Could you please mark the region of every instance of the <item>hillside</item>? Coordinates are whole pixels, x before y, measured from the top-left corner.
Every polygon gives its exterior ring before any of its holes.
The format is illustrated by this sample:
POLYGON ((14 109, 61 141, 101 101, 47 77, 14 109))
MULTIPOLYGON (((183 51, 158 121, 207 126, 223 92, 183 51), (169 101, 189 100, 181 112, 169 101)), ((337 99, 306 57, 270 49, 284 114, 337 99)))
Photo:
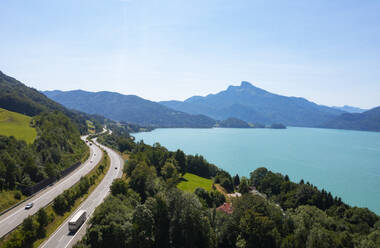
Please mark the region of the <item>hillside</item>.
POLYGON ((357 130, 368 131, 380 131, 380 107, 377 107, 362 113, 346 113, 320 126, 326 128, 343 129, 357 130))
POLYGON ((98 123, 104 121, 104 117, 94 116, 90 116, 86 114, 66 109, 65 107, 53 101, 35 89, 28 87, 14 78, 8 76, 0 71, 0 108, 30 116, 35 116, 45 111, 60 111, 71 118, 78 127, 81 133, 83 134, 87 132, 87 127, 86 120, 91 119, 98 123))
POLYGON ((80 132, 87 133, 87 127, 86 120, 90 119, 95 127, 100 128, 99 121, 104 117, 94 117, 75 111, 68 110, 63 106, 51 100, 36 90, 28 87, 15 79, 8 76, 0 72, 0 190, 21 190, 28 186, 32 186, 46 178, 57 176, 64 169, 82 160, 88 154, 88 148, 80 138, 80 132), (33 128, 30 125, 32 122, 33 128))
POLYGON ((212 127, 216 122, 212 119, 203 115, 192 115, 179 111, 173 110, 155 102, 149 101, 134 95, 127 95, 111 92, 88 92, 80 90, 76 90, 74 91, 48 91, 42 92, 49 98, 60 103, 68 108, 74 109, 91 114, 96 114, 104 116, 113 120, 137 124, 145 126, 162 127, 190 127, 194 128, 205 127, 212 127))
POLYGON ((31 127, 31 122, 32 118, 28 116, 13 112, 0 108, 0 135, 9 136, 13 136, 17 139, 25 140, 28 143, 33 143, 36 137, 37 133, 35 128, 31 127))
POLYGON ((315 127, 330 120, 345 112, 321 105, 318 105, 303 98, 283 96, 271 93, 262 89, 258 88, 247 82, 242 82, 240 86, 229 86, 227 90, 215 94, 211 94, 204 97, 199 96, 195 96, 183 101, 164 101, 160 103, 170 108, 192 114, 203 114, 219 120, 223 120, 232 117, 238 118, 247 122, 254 123, 270 124, 277 123, 282 123, 287 126, 298 126, 315 127))
POLYGON ((80 139, 79 131, 76 125, 66 116, 61 112, 56 111, 54 112, 45 112, 33 117, 32 121, 37 131, 38 135, 32 144, 28 144, 22 140, 7 136, 0 135, 0 172, 7 172, 5 173, 0 173, 0 189, 4 190, 23 189, 24 187, 33 185, 48 177, 52 177, 56 176, 64 169, 80 161, 87 154, 88 149, 84 142, 80 139))
POLYGON ((0 71, 0 107, 12 111, 30 116, 34 116, 44 111, 51 110, 64 110, 64 108, 60 105, 46 97, 35 89, 27 87, 22 83, 13 78, 6 75, 0 71))

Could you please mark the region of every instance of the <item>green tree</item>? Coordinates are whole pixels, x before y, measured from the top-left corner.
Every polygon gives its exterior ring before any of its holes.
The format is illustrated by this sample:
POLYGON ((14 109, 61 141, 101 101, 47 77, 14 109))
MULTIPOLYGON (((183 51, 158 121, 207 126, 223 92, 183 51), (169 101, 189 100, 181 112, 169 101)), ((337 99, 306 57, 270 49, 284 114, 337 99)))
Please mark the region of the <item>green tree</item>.
POLYGON ((46 233, 46 229, 45 228, 48 224, 49 223, 49 219, 47 214, 45 210, 42 207, 37 213, 37 221, 39 225, 37 232, 38 237, 45 237, 46 233))
POLYGON ((275 227, 275 223, 266 216, 264 216, 249 209, 250 210, 246 210, 240 222, 240 226, 241 238, 244 239, 247 247, 261 247, 265 248, 276 247, 279 238, 279 234, 275 227))
POLYGON ((129 176, 131 176, 133 171, 137 166, 138 165, 138 161, 134 159, 129 159, 129 160, 125 162, 124 168, 124 172, 129 176))
POLYGON ((129 187, 127 182, 122 179, 115 179, 112 184, 111 187, 111 191, 112 195, 116 195, 115 196, 119 194, 127 195, 128 189, 129 187))
POLYGON ((333 237, 328 231, 318 224, 315 224, 311 230, 310 231, 306 244, 306 248, 333 248, 337 247, 337 245, 334 241, 333 237))
POLYGON ((254 171, 250 173, 250 181, 252 185, 257 187, 263 178, 267 175, 268 171, 266 168, 262 167, 258 168, 254 171))
POLYGON ((154 181, 156 177, 156 172, 154 168, 152 167, 147 166, 146 163, 141 163, 137 165, 137 166, 133 171, 130 180, 129 184, 131 188, 135 191, 140 194, 141 198, 144 203, 146 199, 149 195, 150 196, 154 195, 155 190, 155 186, 154 181))
POLYGON ((170 227, 169 210, 167 204, 167 200, 165 194, 162 192, 157 194, 154 198, 148 198, 145 203, 146 207, 150 210, 153 215, 155 225, 153 229, 154 231, 154 247, 161 248, 165 248, 170 247, 169 243, 170 239, 170 227))
POLYGON ((241 194, 244 194, 249 193, 249 182, 247 178, 246 177, 242 177, 239 187, 239 189, 238 189, 241 194))
POLYGON ((178 163, 179 169, 180 167, 180 172, 182 175, 186 173, 187 170, 186 165, 186 156, 184 152, 178 149, 175 154, 175 158, 178 163))
POLYGON ((211 244, 211 235, 210 233, 211 229, 209 220, 200 202, 194 194, 186 193, 173 189, 172 191, 167 193, 170 221, 170 236, 172 247, 182 247, 186 248, 197 247, 209 247, 211 244))
POLYGON ((173 161, 167 161, 163 167, 162 166, 161 173, 162 175, 165 180, 171 179, 171 178, 176 180, 177 178, 178 180, 178 173, 176 167, 172 162, 173 161))
POLYGON ((64 195, 62 194, 61 194, 54 199, 53 204, 53 208, 56 213, 60 215, 62 215, 67 211, 69 204, 66 199, 64 195))
POLYGON ((240 178, 238 174, 237 174, 232 178, 233 180, 233 184, 236 189, 240 184, 240 178))
POLYGON ((133 230, 133 239, 134 247, 148 248, 153 246, 154 240, 154 232, 153 228, 155 224, 152 212, 144 205, 138 205, 132 216, 133 230))

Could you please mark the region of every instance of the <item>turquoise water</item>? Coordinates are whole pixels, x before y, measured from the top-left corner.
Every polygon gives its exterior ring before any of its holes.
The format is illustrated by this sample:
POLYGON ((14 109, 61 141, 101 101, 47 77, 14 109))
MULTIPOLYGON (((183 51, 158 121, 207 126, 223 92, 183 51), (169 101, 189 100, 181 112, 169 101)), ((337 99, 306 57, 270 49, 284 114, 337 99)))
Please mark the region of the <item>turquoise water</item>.
POLYGON ((264 166, 273 171, 288 174, 291 180, 298 182, 303 179, 340 197, 349 204, 368 208, 380 215, 380 133, 310 128, 291 128, 283 130, 263 129, 226 129, 222 128, 208 129, 157 129, 151 132, 133 134, 137 140, 143 139, 145 143, 150 144, 157 142, 171 150, 181 149, 190 154, 201 154, 209 161, 229 172, 233 175, 237 173, 241 176, 249 176, 249 173, 259 167, 264 166))

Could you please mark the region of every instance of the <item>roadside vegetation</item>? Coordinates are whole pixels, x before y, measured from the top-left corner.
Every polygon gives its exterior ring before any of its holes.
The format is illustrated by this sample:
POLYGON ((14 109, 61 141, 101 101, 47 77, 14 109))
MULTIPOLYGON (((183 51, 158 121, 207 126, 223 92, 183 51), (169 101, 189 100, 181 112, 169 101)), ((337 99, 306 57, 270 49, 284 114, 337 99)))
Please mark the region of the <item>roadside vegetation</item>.
POLYGON ((28 116, 13 112, 0 108, 0 135, 8 136, 12 136, 19 140, 23 140, 29 144, 33 143, 37 135, 36 129, 32 127, 32 118, 28 116))
POLYGON ((13 137, 3 136, 0 135, 0 192, 11 190, 18 190, 23 191, 24 188, 31 186, 49 177, 58 177, 61 171, 76 163, 81 161, 88 152, 88 148, 80 138, 79 131, 65 115, 59 112, 54 112, 50 113, 43 113, 33 118, 32 121, 39 135, 31 145, 22 140, 19 140, 13 137))
POLYGON ((41 244, 81 205, 98 185, 102 181, 110 166, 110 161, 108 155, 104 152, 101 162, 85 176, 81 178, 79 182, 72 186, 70 189, 66 190, 60 195, 55 198, 53 202, 46 207, 40 210, 36 214, 25 219, 21 226, 17 228, 1 240, 0 247, 9 248, 20 248, 37 247, 41 244))
POLYGON ((8 191, 4 191, 0 192, 0 213, 14 205, 26 199, 27 197, 24 195, 18 190, 6 190, 8 191))
POLYGON ((233 176, 211 164, 200 156, 185 155, 181 150, 172 152, 158 144, 151 146, 141 142, 133 143, 131 139, 128 146, 121 146, 118 141, 128 142, 128 136, 123 137, 107 137, 100 139, 105 142, 113 140, 115 147, 129 147, 119 152, 129 153, 130 158, 125 165, 124 172, 128 177, 116 180, 111 187, 112 194, 96 209, 84 238, 76 247, 211 247, 219 248, 226 247, 278 247, 282 248, 325 247, 334 247, 371 248, 380 247, 380 218, 368 209, 348 206, 339 198, 304 181, 297 183, 291 181, 288 176, 272 172, 264 168, 259 168, 252 172, 249 178, 233 176), (182 175, 190 174, 203 177, 217 185, 222 185, 227 192, 240 192, 242 197, 234 197, 230 199, 231 212, 216 209, 228 200, 225 195, 213 190, 209 191, 198 186, 193 193, 177 189, 182 175))

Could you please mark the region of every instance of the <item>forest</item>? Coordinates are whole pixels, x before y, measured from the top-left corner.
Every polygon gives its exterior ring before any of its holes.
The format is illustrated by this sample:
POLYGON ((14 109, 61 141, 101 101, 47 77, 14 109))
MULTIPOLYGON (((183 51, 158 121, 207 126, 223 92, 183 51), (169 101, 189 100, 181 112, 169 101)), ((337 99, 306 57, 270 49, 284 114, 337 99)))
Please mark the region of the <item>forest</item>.
POLYGON ((292 182, 289 177, 261 168, 254 170, 249 177, 230 176, 230 174, 209 163, 201 156, 186 155, 180 150, 172 152, 158 144, 152 146, 139 142, 135 143, 126 135, 107 135, 98 139, 105 144, 110 143, 120 151, 129 153, 129 159, 125 164, 125 177, 115 180, 111 188, 111 195, 96 210, 90 221, 91 225, 83 239, 75 247, 213 247, 217 248, 228 247, 279 247, 283 248, 294 247, 337 247, 368 248, 380 246, 380 217, 366 208, 351 207, 341 199, 302 180, 298 183, 292 182), (239 191, 242 195, 236 198, 228 197, 216 190, 209 192, 200 188, 191 193, 181 191, 176 186, 186 172, 213 179, 215 185, 219 184, 229 191, 239 191), (226 213, 216 208, 228 200, 232 205, 232 213, 226 213), (256 188, 261 194, 254 193, 256 188))

